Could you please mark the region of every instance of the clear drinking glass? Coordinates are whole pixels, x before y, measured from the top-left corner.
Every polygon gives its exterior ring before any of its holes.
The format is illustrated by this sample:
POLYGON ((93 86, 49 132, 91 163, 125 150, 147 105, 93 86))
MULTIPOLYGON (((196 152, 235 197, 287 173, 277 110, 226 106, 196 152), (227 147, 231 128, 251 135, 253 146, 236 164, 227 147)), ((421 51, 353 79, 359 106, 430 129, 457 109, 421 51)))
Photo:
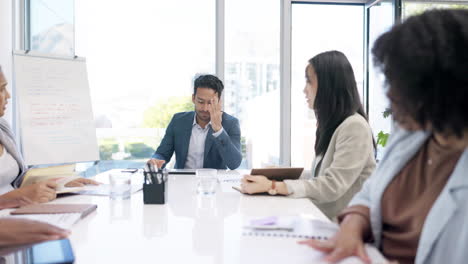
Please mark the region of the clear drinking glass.
POLYGON ((117 200, 125 200, 130 198, 131 194, 131 173, 111 173, 110 175, 109 173, 110 193, 110 199, 117 200))
POLYGON ((196 171, 197 185, 197 193, 200 194, 210 195, 216 193, 217 183, 218 185, 217 170, 215 169, 197 169, 196 171))

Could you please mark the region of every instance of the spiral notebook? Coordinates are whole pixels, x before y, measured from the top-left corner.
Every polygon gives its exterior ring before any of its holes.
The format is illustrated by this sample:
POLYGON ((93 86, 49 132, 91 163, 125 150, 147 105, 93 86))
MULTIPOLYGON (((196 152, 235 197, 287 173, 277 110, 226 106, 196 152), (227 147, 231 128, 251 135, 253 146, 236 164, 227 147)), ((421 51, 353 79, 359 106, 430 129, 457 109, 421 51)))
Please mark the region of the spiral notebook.
POLYGON ((326 240, 338 231, 338 225, 314 219, 298 216, 272 216, 263 218, 249 219, 243 229, 243 235, 248 236, 262 236, 271 237, 288 238, 313 239, 326 240))
MULTIPOLYGON (((307 239, 326 240, 332 237, 339 229, 338 225, 332 222, 326 222, 305 216, 275 216, 260 218, 249 219, 244 226, 243 236, 265 237, 273 239, 278 238, 307 239)), ((382 255, 377 248, 370 244, 366 244, 365 247, 367 253, 373 264, 386 264, 389 262, 382 255)), ((348 257, 338 262, 338 264, 361 264, 363 263, 358 257, 352 256, 354 257, 348 257)), ((310 259, 314 263, 326 263, 321 260, 323 260, 324 254, 317 251, 316 259, 310 259)))

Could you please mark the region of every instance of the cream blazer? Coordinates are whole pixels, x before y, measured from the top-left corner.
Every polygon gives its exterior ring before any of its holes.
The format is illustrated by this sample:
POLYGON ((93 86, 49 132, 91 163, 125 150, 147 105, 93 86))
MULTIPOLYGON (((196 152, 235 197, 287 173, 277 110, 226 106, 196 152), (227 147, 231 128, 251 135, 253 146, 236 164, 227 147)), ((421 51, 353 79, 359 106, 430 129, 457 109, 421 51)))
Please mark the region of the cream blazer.
POLYGON ((309 197, 328 218, 333 219, 345 208, 356 193, 360 191, 364 182, 371 174, 376 166, 373 144, 373 137, 372 132, 368 123, 362 116, 356 113, 343 121, 337 128, 332 136, 327 150, 323 156, 316 157, 312 170, 311 177, 304 173, 299 180, 284 180, 290 197, 297 198, 309 197))

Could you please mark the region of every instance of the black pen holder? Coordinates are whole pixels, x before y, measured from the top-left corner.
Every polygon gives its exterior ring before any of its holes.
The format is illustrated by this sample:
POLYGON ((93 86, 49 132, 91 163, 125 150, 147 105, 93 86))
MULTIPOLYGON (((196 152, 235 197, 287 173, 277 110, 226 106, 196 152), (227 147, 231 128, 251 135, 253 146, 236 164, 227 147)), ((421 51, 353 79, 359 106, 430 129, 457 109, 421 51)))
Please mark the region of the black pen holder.
POLYGON ((143 185, 143 196, 144 204, 165 204, 167 201, 167 192, 168 194, 167 185, 168 180, 167 175, 159 174, 159 178, 157 172, 144 172, 145 181, 143 185))

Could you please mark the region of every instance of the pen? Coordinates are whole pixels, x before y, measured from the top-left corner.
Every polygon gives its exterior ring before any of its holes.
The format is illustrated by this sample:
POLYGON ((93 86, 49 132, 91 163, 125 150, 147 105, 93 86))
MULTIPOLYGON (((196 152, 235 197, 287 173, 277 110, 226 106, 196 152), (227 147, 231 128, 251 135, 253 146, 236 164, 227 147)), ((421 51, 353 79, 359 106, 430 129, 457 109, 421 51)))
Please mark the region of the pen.
POLYGON ((152 184, 152 180, 149 173, 148 175, 147 173, 146 177, 148 182, 147 184, 152 184))
POLYGON ((150 174, 149 165, 147 162, 144 166, 144 174, 143 172, 144 176, 145 184, 151 184, 150 174))
POLYGON ((167 169, 168 168, 165 168, 161 171, 163 171, 163 180, 164 182, 167 181, 169 172, 167 169))
POLYGON ((134 173, 138 171, 138 169, 136 168, 126 168, 128 169, 124 169, 120 172, 123 172, 134 173))
POLYGON ((151 181, 150 173, 149 172, 145 172, 144 174, 145 178, 145 184, 149 184, 153 183, 151 181))
POLYGON ((162 176, 161 171, 158 171, 157 176, 157 183, 160 184, 162 183, 162 176))
POLYGON ((149 178, 150 184, 153 184, 155 182, 154 177, 154 176, 153 172, 149 172, 149 178))

